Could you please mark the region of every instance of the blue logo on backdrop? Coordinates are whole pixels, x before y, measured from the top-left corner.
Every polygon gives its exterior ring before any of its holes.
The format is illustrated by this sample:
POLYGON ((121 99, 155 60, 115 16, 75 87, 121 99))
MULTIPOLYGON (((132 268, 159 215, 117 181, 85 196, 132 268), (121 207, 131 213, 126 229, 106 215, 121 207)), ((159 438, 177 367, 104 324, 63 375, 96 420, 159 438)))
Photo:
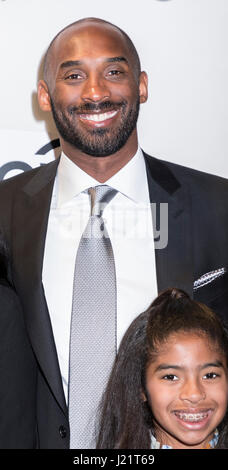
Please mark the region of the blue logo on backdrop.
MULTIPOLYGON (((0 169, 0 181, 4 179, 9 172, 13 170, 20 170, 24 171, 24 172, 32 169, 32 168, 28 163, 21 161, 9 161, 1 166, 0 169)), ((59 139, 55 139, 40 148, 35 154, 36 155, 45 155, 50 151, 51 151, 56 148, 60 147, 60 143, 59 139)), ((44 166, 44 163, 39 164, 44 166)))

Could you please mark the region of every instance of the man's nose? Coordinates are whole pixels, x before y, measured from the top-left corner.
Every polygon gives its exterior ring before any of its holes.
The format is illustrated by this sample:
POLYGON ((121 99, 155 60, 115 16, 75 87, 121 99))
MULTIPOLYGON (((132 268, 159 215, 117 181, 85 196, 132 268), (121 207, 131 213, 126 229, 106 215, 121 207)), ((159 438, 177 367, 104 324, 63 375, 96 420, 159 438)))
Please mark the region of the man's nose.
POLYGON ((198 378, 192 377, 185 381, 181 388, 180 393, 180 399, 184 401, 187 401, 195 404, 202 400, 206 399, 206 395, 204 387, 202 383, 198 378))
POLYGON ((85 102, 100 102, 109 99, 111 94, 104 77, 96 76, 98 75, 93 74, 85 81, 81 97, 85 102))

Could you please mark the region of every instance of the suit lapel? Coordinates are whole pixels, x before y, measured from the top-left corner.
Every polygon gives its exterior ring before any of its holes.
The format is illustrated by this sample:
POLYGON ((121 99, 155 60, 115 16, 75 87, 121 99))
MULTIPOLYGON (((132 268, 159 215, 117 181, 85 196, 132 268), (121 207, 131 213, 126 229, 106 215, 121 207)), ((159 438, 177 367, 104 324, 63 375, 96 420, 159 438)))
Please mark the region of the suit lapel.
POLYGON ((159 206, 162 203, 168 204, 168 243, 166 247, 161 249, 156 249, 156 242, 155 245, 155 250, 158 290, 158 292, 169 287, 177 287, 186 291, 192 298, 193 292, 193 280, 194 278, 193 265, 192 234, 191 225, 190 197, 186 187, 179 182, 170 169, 164 162, 144 154, 146 163, 150 198, 151 203, 156 203, 157 215, 160 213, 159 206))
POLYGON ((58 164, 58 160, 40 168, 31 178, 27 184, 18 192, 14 207, 12 232, 14 237, 12 243, 14 266, 13 266, 15 286, 22 300, 24 308, 26 320, 26 324, 33 348, 42 371, 49 385, 61 407, 66 413, 66 406, 54 339, 43 287, 42 282, 42 270, 44 249, 50 205, 54 181, 58 164))
MULTIPOLYGON (((31 179, 18 193, 14 206, 12 231, 13 235, 12 245, 14 264, 14 279, 16 288, 23 302, 27 327, 35 354, 48 383, 62 409, 67 413, 66 405, 53 334, 42 283, 42 270, 44 249, 50 205, 54 181, 59 161, 55 161, 50 164, 41 167, 31 179)), ((162 202, 168 204, 168 244, 164 249, 155 249, 158 288, 158 292, 169 287, 178 287, 183 289, 192 296, 193 284, 193 264, 190 216, 190 204, 188 192, 179 182, 165 163, 144 154, 146 163, 150 198, 151 203, 156 203, 157 209, 162 202)))

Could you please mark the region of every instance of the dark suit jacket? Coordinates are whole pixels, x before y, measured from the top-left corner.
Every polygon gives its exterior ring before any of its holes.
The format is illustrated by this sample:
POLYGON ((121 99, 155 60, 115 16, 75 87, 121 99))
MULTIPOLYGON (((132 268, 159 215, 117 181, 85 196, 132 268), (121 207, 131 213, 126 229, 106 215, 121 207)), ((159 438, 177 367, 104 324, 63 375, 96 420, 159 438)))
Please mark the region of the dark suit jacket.
MULTIPOLYGON (((68 413, 64 395, 54 339, 42 283, 42 267, 46 233, 53 186, 58 164, 58 160, 2 182, 0 186, 0 228, 3 232, 11 253, 11 279, 21 299, 24 308, 26 325, 38 365, 37 390, 37 424, 39 440, 37 444, 39 448, 69 448, 69 432, 68 413)), ((156 250, 156 266, 158 285, 158 290, 173 286, 181 288, 193 296, 193 282, 203 274, 216 269, 228 266, 228 181, 224 179, 156 159, 145 154, 151 203, 168 203, 169 227, 168 246, 161 250, 156 250)), ((227 273, 212 283, 195 291, 194 297, 212 307, 224 317, 228 318, 228 277, 227 273)))
POLYGON ((36 362, 28 338, 25 327, 22 309, 17 296, 13 289, 8 285, 6 281, 1 279, 0 282, 0 449, 23 449, 34 448, 37 442, 36 429, 36 380, 37 376, 36 367, 36 362))

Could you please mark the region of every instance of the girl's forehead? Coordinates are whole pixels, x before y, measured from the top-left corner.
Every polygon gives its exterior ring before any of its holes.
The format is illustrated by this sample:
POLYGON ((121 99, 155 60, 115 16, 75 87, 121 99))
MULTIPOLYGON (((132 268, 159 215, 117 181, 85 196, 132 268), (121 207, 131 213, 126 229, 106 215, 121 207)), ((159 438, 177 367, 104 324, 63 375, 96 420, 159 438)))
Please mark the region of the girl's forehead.
POLYGON ((226 357, 219 347, 217 342, 213 341, 210 337, 202 332, 191 332, 179 331, 181 332, 172 333, 163 343, 156 345, 156 353, 154 357, 155 362, 164 360, 173 361, 179 364, 180 363, 188 365, 192 365, 208 363, 216 360, 223 361, 226 365, 226 357))

